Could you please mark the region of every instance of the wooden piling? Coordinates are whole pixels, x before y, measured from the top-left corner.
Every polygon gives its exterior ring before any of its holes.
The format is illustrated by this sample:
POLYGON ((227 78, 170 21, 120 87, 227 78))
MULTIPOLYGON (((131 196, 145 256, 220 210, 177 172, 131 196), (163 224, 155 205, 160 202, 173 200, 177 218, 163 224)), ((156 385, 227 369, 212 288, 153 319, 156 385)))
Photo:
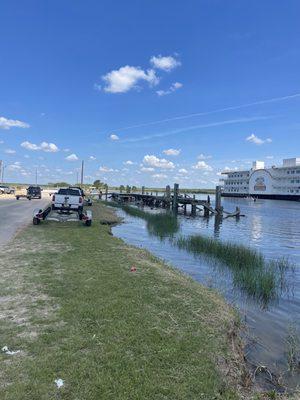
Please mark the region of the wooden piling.
POLYGON ((207 218, 209 217, 209 209, 208 208, 204 206, 204 217, 207 218))
POLYGON ((171 190, 169 184, 168 186, 167 184, 166 189, 165 195, 166 201, 165 203, 167 208, 170 208, 171 202, 171 190))
POLYGON ((179 184, 175 183, 174 185, 173 202, 172 206, 173 212, 177 213, 178 211, 178 198, 179 184))
POLYGON ((221 199, 221 186, 216 186, 215 208, 217 212, 221 213, 222 212, 221 199))
POLYGON ((196 216, 197 204, 195 202, 195 195, 193 195, 193 200, 191 204, 191 214, 192 216, 196 216))
POLYGON ((145 193, 145 186, 142 186, 142 195, 146 194, 145 193))

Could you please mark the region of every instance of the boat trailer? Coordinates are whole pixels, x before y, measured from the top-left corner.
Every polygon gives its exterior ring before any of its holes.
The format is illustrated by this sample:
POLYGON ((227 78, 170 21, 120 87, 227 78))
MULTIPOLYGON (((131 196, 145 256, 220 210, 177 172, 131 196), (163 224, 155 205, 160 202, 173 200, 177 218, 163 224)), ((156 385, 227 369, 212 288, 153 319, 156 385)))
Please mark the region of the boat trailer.
POLYGON ((92 222, 92 212, 89 210, 84 211, 82 214, 77 211, 71 210, 52 210, 51 206, 49 206, 44 209, 36 209, 33 213, 33 225, 38 225, 41 221, 45 221, 45 220, 49 221, 62 222, 74 222, 81 221, 87 226, 91 226, 92 222))

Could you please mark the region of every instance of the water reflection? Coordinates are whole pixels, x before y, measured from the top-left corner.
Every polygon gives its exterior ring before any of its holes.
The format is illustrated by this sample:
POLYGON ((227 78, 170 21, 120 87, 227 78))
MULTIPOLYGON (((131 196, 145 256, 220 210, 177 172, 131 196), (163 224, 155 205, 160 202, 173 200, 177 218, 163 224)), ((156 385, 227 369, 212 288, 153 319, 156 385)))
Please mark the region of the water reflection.
POLYGON ((261 239, 262 235, 262 226, 263 228, 262 221, 262 216, 260 215, 254 215, 251 222, 252 226, 251 233, 252 231, 252 238, 254 241, 259 240, 261 239))

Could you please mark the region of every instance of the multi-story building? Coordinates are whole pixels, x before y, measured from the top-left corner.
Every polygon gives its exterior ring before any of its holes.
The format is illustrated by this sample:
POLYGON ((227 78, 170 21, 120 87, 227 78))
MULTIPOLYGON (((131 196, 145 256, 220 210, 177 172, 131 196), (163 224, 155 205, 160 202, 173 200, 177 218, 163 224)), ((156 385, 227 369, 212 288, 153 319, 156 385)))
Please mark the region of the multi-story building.
POLYGON ((222 195, 226 197, 250 197, 270 199, 295 200, 300 202, 300 158, 284 159, 282 166, 273 166, 269 168, 265 167, 264 162, 260 161, 254 161, 251 170, 231 171, 225 171, 221 173, 226 176, 223 180, 223 190, 222 195))

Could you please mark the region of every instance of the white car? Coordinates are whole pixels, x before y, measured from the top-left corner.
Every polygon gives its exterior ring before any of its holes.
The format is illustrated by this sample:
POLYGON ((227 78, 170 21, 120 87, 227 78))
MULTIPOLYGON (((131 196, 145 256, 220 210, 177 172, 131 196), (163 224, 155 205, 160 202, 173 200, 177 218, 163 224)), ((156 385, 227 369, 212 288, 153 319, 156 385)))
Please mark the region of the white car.
POLYGON ((52 210, 71 211, 78 211, 79 214, 82 214, 83 210, 83 205, 84 199, 82 195, 82 192, 80 188, 60 188, 57 193, 53 194, 52 199, 52 210))

